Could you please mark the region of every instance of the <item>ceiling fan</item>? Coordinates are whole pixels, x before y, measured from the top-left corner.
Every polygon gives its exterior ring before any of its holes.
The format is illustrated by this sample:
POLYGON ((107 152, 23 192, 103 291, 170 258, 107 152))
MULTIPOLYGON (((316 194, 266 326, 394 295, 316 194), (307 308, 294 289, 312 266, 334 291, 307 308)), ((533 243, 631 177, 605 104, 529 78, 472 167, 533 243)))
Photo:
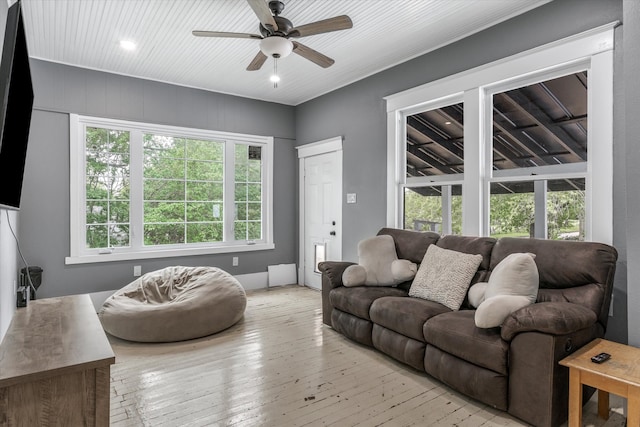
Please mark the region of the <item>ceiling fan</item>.
POLYGON ((260 50, 247 67, 248 71, 259 70, 265 62, 269 56, 275 59, 283 58, 293 52, 324 68, 330 67, 335 61, 327 56, 297 41, 291 41, 290 38, 298 38, 352 28, 353 24, 349 16, 343 15, 295 27, 292 22, 280 15, 284 9, 284 3, 280 1, 269 1, 267 5, 264 0, 246 0, 260 21, 259 30, 261 34, 208 31, 195 30, 191 33, 196 37, 246 38, 260 40, 260 50))

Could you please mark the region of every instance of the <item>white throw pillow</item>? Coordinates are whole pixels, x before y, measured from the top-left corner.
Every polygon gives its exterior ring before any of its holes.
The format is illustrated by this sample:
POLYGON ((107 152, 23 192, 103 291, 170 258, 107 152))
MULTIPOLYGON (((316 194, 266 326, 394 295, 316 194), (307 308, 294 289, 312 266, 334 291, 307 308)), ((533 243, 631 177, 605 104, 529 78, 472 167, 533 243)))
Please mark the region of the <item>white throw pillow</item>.
POLYGON ((477 307, 475 318, 476 327, 487 328, 500 326, 509 314, 525 306, 535 303, 537 296, 539 284, 539 275, 534 259, 536 254, 526 253, 512 253, 505 258, 493 269, 482 296, 482 286, 475 289, 478 284, 470 289, 469 294, 470 302, 477 307))
POLYGON ((440 303, 453 310, 459 310, 472 280, 483 258, 480 254, 469 254, 441 248, 432 244, 427 250, 409 291, 410 296, 421 298, 440 303))

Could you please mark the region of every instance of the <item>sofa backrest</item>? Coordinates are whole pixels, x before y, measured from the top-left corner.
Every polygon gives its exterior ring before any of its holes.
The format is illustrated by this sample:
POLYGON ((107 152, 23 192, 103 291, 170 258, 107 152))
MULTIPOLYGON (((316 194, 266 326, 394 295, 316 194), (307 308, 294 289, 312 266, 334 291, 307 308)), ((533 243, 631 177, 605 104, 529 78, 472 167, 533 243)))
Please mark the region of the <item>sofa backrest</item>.
POLYGON ((489 237, 460 236, 454 235, 445 235, 440 238, 436 244, 439 247, 464 253, 473 254, 479 254, 483 256, 483 260, 470 284, 474 284, 478 282, 487 280, 491 261, 492 251, 496 243, 496 239, 489 237))
POLYGON ((495 244, 491 257, 491 270, 509 254, 519 252, 528 252, 536 254, 535 260, 540 278, 537 302, 554 301, 566 301, 582 305, 591 309, 596 313, 601 324, 606 327, 616 265, 617 257, 617 250, 611 246, 600 243, 550 240, 522 238, 502 238, 495 244))
POLYGON ((415 263, 420 264, 422 261, 429 245, 437 242, 440 238, 439 234, 432 232, 424 232, 391 228, 383 228, 376 234, 380 235, 384 234, 392 236, 395 242, 396 252, 399 259, 405 259, 415 263))

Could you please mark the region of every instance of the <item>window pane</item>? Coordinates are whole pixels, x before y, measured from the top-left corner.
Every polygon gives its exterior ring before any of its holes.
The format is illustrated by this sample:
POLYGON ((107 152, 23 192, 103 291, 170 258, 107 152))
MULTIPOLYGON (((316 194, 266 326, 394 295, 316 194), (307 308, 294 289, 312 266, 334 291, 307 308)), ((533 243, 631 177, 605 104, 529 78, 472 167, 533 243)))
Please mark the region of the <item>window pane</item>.
POLYGON ((451 233, 460 235, 462 232, 462 204, 461 185, 454 185, 452 186, 429 186, 409 188, 405 188, 404 197, 404 228, 421 231, 431 231, 444 234, 449 234, 448 226, 451 226, 451 233), (443 215, 450 211, 450 215, 446 218, 443 215))
POLYGON ((212 141, 187 139, 186 141, 187 153, 187 157, 191 159, 204 160, 210 160, 218 162, 224 162, 224 156, 223 143, 218 142, 212 144, 212 141))
POLYGON ((85 133, 85 198, 86 248, 104 248, 129 245, 129 209, 130 163, 129 150, 130 136, 129 132, 117 130, 93 127, 87 127, 85 133))
POLYGON ((187 182, 187 200, 200 200, 223 201, 223 184, 214 182, 187 182))
POLYGON ((185 243, 185 225, 182 223, 178 224, 144 224, 144 245, 155 245, 178 244, 185 243))
POLYGON ((429 187, 423 187, 419 188, 405 188, 404 211, 405 215, 404 224, 404 228, 419 231, 432 231, 440 233, 442 230, 442 197, 439 188, 429 187))
POLYGON ((185 181, 177 180, 144 179, 144 191, 145 199, 150 200, 164 200, 173 201, 184 200, 185 188, 185 181))
POLYGON ((254 221, 252 222, 248 222, 247 238, 250 240, 259 240, 262 238, 261 231, 262 225, 260 221, 254 221))
POLYGON ((108 214, 108 202, 100 200, 87 200, 86 205, 86 224, 103 224, 107 222, 108 214))
POLYGON ((407 177, 414 177, 462 173, 464 160, 463 141, 463 103, 448 106, 415 114, 407 117, 406 128, 407 132, 406 151, 407 162, 406 167, 407 177))
POLYGON ((490 236, 495 238, 506 237, 534 237, 535 214, 534 199, 534 186, 533 181, 522 182, 492 183, 490 187, 491 191, 490 202, 490 236))
POLYGON ((220 181, 222 178, 221 174, 223 169, 222 164, 217 162, 212 162, 196 160, 189 160, 187 163, 187 179, 194 181, 220 181))
POLYGON ((585 241, 585 179, 564 179, 562 180, 549 180, 547 183, 547 214, 548 238, 559 240, 574 240, 585 241))
POLYGON ((185 202, 145 202, 144 207, 144 223, 170 222, 177 222, 185 220, 185 202))
POLYGON ((223 226, 221 222, 211 222, 207 223, 191 223, 187 224, 187 243, 221 242, 223 239, 223 226))
POLYGON ((86 248, 105 248, 109 247, 109 240, 108 225, 88 225, 86 228, 86 248))
POLYGON ((261 181, 262 177, 262 154, 261 147, 241 144, 235 144, 235 211, 234 234, 235 239, 240 240, 258 240, 262 239, 262 187, 261 181))
POLYGON ((114 224, 109 226, 109 235, 110 247, 124 247, 129 246, 129 226, 126 224, 114 224))
POLYGON ((234 239, 237 240, 247 240, 247 222, 245 221, 234 221, 234 239))
POLYGON ((534 237, 561 240, 584 240, 585 236, 584 222, 585 218, 585 180, 582 178, 539 181, 542 185, 535 186, 534 181, 497 183, 491 184, 491 217, 490 221, 492 237, 534 237), (537 222, 543 225, 546 221, 546 231, 536 233, 536 207, 538 213, 543 218, 537 222), (536 206, 536 201, 544 205, 536 206))
POLYGON ((493 164, 494 170, 510 169, 585 162, 587 158, 587 72, 585 71, 493 95, 493 164))
POLYGON ((217 220, 221 219, 220 203, 204 202, 200 202, 196 203, 187 203, 187 222, 201 222, 217 220))
POLYGON ((145 245, 155 245, 185 243, 217 242, 222 240, 222 228, 223 210, 224 142, 146 134, 144 138, 145 144, 145 161, 144 175, 145 181, 144 198, 145 245), (167 225, 161 223, 173 223, 167 225))
POLYGON ((114 201, 109 203, 109 218, 111 223, 125 224, 129 224, 129 211, 130 213, 129 205, 130 205, 128 201, 114 201))

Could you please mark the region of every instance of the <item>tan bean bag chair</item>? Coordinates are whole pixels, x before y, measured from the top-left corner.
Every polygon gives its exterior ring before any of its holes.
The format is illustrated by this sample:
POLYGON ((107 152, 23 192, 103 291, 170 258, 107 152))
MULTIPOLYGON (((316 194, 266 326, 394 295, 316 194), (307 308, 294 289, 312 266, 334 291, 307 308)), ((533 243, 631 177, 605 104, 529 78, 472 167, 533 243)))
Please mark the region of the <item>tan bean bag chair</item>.
POLYGON ((98 313, 105 331, 112 335, 126 340, 144 342, 173 342, 203 337, 223 330, 238 322, 243 316, 246 305, 246 294, 239 282, 227 272, 215 267, 195 267, 173 266, 143 275, 108 298, 98 313))

